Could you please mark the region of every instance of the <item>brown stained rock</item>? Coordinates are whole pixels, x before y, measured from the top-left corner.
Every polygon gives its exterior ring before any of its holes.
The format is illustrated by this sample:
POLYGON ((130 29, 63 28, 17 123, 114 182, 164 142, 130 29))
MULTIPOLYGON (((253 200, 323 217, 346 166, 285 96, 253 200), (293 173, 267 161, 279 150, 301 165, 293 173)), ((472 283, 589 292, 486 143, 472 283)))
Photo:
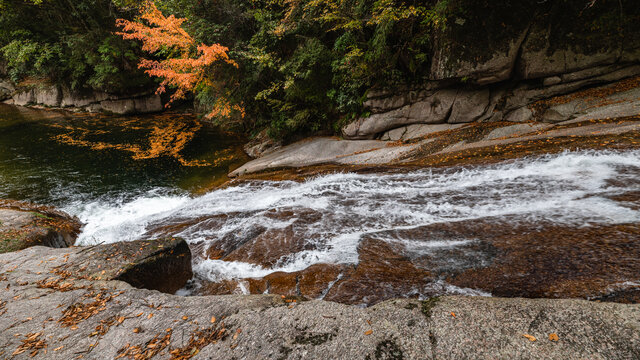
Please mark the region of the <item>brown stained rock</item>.
MULTIPOLYGON (((223 250, 218 247, 215 246, 215 244, 211 244, 213 245, 209 246, 205 253, 207 259, 218 260, 224 257, 225 253, 223 250)), ((203 246, 208 246, 205 244, 203 244, 203 246)))
POLYGON ((336 281, 341 276, 354 272, 350 266, 343 265, 321 264, 315 264, 302 271, 294 273, 285 273, 281 272, 268 275, 264 279, 269 290, 269 293, 283 295, 302 296, 311 299, 315 299, 320 297, 328 290, 331 283, 336 281))
POLYGON ((302 296, 313 299, 326 295, 323 299, 350 304, 374 304, 386 299, 414 294, 440 294, 445 290, 434 287, 438 279, 445 279, 447 283, 458 287, 481 290, 496 296, 510 297, 583 298, 611 301, 636 302, 640 301, 640 291, 629 282, 637 281, 640 265, 636 260, 640 255, 640 224, 590 226, 582 228, 566 227, 545 223, 524 223, 514 219, 505 219, 497 224, 493 219, 445 223, 379 234, 404 241, 423 242, 428 249, 416 250, 398 243, 365 238, 359 246, 359 263, 355 266, 317 264, 299 272, 289 273, 280 272, 271 274, 261 279, 243 279, 206 285, 201 294, 267 293, 291 296, 302 296), (469 240, 464 245, 428 247, 430 241, 454 241, 469 240))
POLYGON ((238 281, 234 280, 225 280, 218 282, 208 282, 203 285, 198 291, 198 295, 223 295, 242 294, 238 281))
POLYGON ((81 227, 79 220, 67 214, 49 207, 40 206, 28 203, 9 200, 0 200, 0 253, 16 251, 38 245, 57 248, 72 246, 74 244, 81 227))
POLYGON ((259 235, 253 240, 248 242, 224 258, 226 261, 241 261, 259 265, 266 267, 270 267, 274 265, 284 256, 301 251, 308 247, 306 240, 294 231, 291 225, 284 229, 271 229, 259 235))
MULTIPOLYGON (((284 221, 295 219, 291 225, 281 229, 269 229, 256 235, 253 239, 249 239, 232 251, 224 256, 224 260, 229 261, 240 261, 260 265, 263 267, 272 267, 285 256, 306 250, 313 250, 313 245, 308 236, 301 236, 301 230, 320 220, 322 215, 318 212, 308 209, 304 209, 269 211, 266 216, 275 220, 284 221)), ((220 245, 213 243, 216 253, 209 249, 207 253, 214 256, 221 254, 218 249, 220 245)))
POLYGON ((619 203, 624 206, 625 206, 637 211, 640 210, 640 191, 631 191, 633 192, 628 192, 610 197, 610 199, 619 203))
POLYGON ((298 272, 287 273, 283 272, 278 272, 270 274, 260 279, 252 279, 226 280, 214 283, 206 282, 198 292, 201 295, 218 295, 239 294, 245 291, 250 294, 262 294, 267 293, 288 296, 299 296, 309 299, 316 299, 322 297, 339 278, 347 276, 353 272, 353 267, 345 265, 323 264, 314 264, 306 269, 298 272))
POLYGON ((355 270, 350 276, 346 276, 331 288, 325 298, 327 300, 350 304, 374 304, 387 299, 406 295, 413 290, 433 281, 433 277, 430 272, 416 267, 407 257, 398 254, 396 249, 384 241, 371 239, 364 239, 359 246, 359 262, 355 270))
POLYGON ((310 298, 317 298, 331 290, 330 287, 341 278, 347 277, 355 271, 354 267, 350 265, 315 264, 301 272, 299 279, 300 295, 310 298))
MULTIPOLYGON (((501 232, 487 231, 484 238, 499 250, 499 254, 494 262, 488 267, 468 270, 447 280, 448 282, 457 286, 481 289, 490 292, 495 296, 520 297, 572 298, 576 297, 583 298, 614 297, 617 291, 626 291, 624 284, 628 281, 636 281, 640 272, 640 264, 637 260, 640 256, 640 224, 606 225, 596 225, 578 228, 553 226, 544 227, 540 231, 540 224, 531 224, 527 227, 516 229, 504 225, 501 232)), ((640 300, 636 291, 635 302, 640 300)))

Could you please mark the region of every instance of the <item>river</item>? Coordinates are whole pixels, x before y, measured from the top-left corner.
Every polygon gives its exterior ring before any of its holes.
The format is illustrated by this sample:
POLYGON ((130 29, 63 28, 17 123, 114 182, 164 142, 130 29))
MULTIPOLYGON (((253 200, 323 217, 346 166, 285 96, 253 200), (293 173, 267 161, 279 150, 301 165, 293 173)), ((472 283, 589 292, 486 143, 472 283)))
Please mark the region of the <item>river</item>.
POLYGON ((210 127, 200 127, 193 117, 178 114, 140 117, 66 114, 0 106, 0 197, 54 205, 78 217, 86 224, 77 244, 87 245, 170 236, 183 237, 193 249, 195 278, 183 294, 284 292, 349 303, 368 305, 394 296, 426 296, 453 294, 547 297, 577 297, 622 300, 636 297, 640 286, 640 240, 640 150, 567 152, 486 165, 454 167, 385 174, 334 173, 298 182, 255 181, 204 192, 221 181, 228 170, 246 160, 241 154, 241 141, 210 127), (175 143, 184 148, 179 152, 156 150, 175 143), (182 132, 193 134, 184 138, 175 134, 182 132))

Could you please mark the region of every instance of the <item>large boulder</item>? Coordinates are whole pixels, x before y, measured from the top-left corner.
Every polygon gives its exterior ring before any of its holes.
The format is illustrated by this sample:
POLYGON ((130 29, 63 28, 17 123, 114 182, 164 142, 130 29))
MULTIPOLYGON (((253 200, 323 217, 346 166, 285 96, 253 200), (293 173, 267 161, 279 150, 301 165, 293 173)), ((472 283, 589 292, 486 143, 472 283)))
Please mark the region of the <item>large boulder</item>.
POLYGON ((98 91, 73 90, 65 86, 42 84, 36 86, 16 89, 8 82, 0 82, 0 101, 12 98, 12 104, 20 106, 40 105, 50 107, 72 108, 92 112, 98 112, 103 111, 118 114, 143 114, 163 111, 164 107, 160 96, 154 93, 148 93, 125 95, 110 94, 98 91))
POLYGON ((279 149, 272 152, 260 158, 247 163, 229 174, 230 178, 252 173, 263 171, 269 169, 293 167, 300 167, 324 164, 344 164, 352 162, 360 164, 367 163, 360 158, 360 155, 370 154, 378 150, 382 151, 387 155, 392 154, 394 149, 386 148, 386 142, 374 140, 364 141, 339 140, 334 138, 314 138, 301 141, 279 149))
POLYGON ((425 98, 398 109, 383 113, 374 114, 368 117, 359 119, 343 128, 343 134, 346 139, 373 139, 376 135, 392 129, 407 125, 420 123, 423 124, 432 124, 445 123, 450 115, 452 107, 458 96, 458 90, 454 89, 447 89, 434 92, 425 98))
POLYGON ((0 253, 16 251, 38 245, 56 248, 68 247, 73 245, 81 227, 78 219, 51 208, 16 201, 0 200, 0 253))
POLYGON ((164 109, 160 95, 154 94, 150 94, 150 95, 134 98, 134 108, 136 113, 142 114, 158 112, 162 111, 164 109))
POLYGON ((59 270, 77 277, 93 280, 118 280, 126 282, 135 287, 161 291, 168 293, 174 293, 184 285, 192 277, 191 262, 191 253, 188 246, 184 240, 175 238, 115 243, 82 248, 75 248, 70 252, 67 260, 57 268, 59 270))
POLYGON ((26 90, 21 90, 17 92, 12 96, 14 105, 21 106, 31 105, 35 104, 36 100, 35 93, 33 89, 28 89, 26 90))
POLYGON ((163 110, 162 102, 159 95, 151 94, 152 95, 128 98, 117 98, 101 101, 99 104, 101 110, 117 114, 140 114, 158 112, 163 110))

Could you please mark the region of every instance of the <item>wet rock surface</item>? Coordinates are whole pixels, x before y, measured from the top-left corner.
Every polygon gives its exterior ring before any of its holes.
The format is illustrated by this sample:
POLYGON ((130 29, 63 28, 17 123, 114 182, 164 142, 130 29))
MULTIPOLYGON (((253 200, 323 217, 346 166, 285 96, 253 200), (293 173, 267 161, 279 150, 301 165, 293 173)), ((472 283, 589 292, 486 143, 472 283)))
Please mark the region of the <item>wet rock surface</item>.
MULTIPOLYGON (((640 293, 637 278, 640 268, 635 260, 640 254, 640 224, 631 224, 578 228, 533 224, 513 226, 489 221, 475 221, 428 226, 389 234, 387 240, 363 239, 358 247, 358 265, 317 264, 301 271, 288 273, 274 273, 261 278, 252 278, 209 283, 197 291, 201 294, 259 294, 266 293, 301 296, 311 299, 322 299, 344 303, 369 305, 397 297, 435 296, 445 294, 490 295, 504 297, 550 298, 578 298, 635 303, 640 303, 640 293), (417 249, 401 242, 415 238, 417 249), (438 239, 431 242, 422 239, 438 239)), ((235 255, 230 261, 252 261, 235 255)), ((261 263, 267 268, 270 263, 261 263)))
POLYGON ((410 300, 390 300, 368 308, 354 307, 332 302, 318 301, 301 302, 294 298, 269 295, 239 296, 181 297, 131 287, 120 281, 91 281, 61 274, 55 270, 80 249, 53 249, 33 247, 22 251, 0 255, 0 357, 20 359, 119 358, 197 359, 214 358, 273 358, 288 359, 311 358, 401 358, 406 359, 479 357, 483 358, 572 359, 625 359, 638 357, 640 344, 637 334, 640 323, 640 308, 636 305, 590 302, 578 300, 540 300, 462 297, 457 296, 434 298, 424 301, 410 300))
MULTIPOLYGON (((471 147, 461 153, 461 165, 381 174, 371 170, 356 174, 334 174, 292 182, 246 181, 195 202, 193 208, 207 208, 207 204, 224 202, 213 210, 222 214, 198 217, 200 210, 191 215, 196 219, 171 225, 175 218, 153 224, 150 229, 176 228, 172 236, 190 236, 197 282, 189 289, 195 294, 283 294, 369 306, 396 297, 425 297, 448 294, 487 295, 510 297, 580 298, 637 303, 640 270, 635 259, 639 256, 638 209, 638 131, 633 131, 614 136, 602 134, 638 125, 634 120, 620 119, 595 123, 559 125, 551 130, 568 136, 550 142, 544 134, 545 128, 527 124, 466 127, 458 129, 467 138, 482 142, 488 137, 494 137, 512 148, 488 148, 489 154, 471 147), (494 163, 463 164, 476 153, 485 160, 494 156, 509 159, 508 154, 535 149, 542 152, 555 148, 562 153, 494 163), (611 150, 564 153, 569 143, 578 148, 585 144, 611 150), (541 142, 518 143, 522 138, 541 138, 541 142), (569 134, 587 134, 580 139, 569 134)), ((458 155, 453 151, 432 159, 455 161, 458 155)), ((437 141, 430 144, 432 153, 445 146, 437 141)))
POLYGON ((79 220, 52 208, 27 203, 8 200, 0 200, 0 253, 15 251, 29 247, 39 245, 57 248, 73 246, 81 227, 79 220))

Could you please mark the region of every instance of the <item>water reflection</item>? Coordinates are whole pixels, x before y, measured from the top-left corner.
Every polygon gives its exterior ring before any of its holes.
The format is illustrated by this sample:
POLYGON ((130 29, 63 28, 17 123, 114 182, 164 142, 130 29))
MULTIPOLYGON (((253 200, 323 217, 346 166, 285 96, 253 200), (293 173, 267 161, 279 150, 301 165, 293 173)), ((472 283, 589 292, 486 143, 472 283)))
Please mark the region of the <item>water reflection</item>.
POLYGON ((37 110, 0 104, 0 197, 65 207, 72 203, 111 198, 125 200, 154 189, 164 189, 166 193, 197 191, 223 179, 230 169, 247 160, 241 149, 241 139, 202 124, 193 116, 174 113, 146 116, 112 116, 101 114, 74 114, 65 112, 37 110))

